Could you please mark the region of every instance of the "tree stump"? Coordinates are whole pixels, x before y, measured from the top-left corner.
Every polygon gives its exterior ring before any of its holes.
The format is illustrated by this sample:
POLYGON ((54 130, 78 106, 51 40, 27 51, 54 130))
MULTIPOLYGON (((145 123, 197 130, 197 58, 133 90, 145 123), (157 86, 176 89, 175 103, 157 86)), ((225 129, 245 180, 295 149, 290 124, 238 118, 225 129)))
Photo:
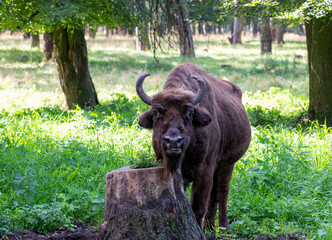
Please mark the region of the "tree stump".
POLYGON ((140 169, 130 169, 130 167, 126 167, 113 171, 107 174, 106 179, 104 222, 100 229, 100 239, 109 240, 119 240, 128 239, 143 240, 152 239, 154 240, 179 239, 183 240, 204 239, 204 235, 197 223, 189 203, 184 194, 181 174, 178 170, 178 172, 166 178, 163 173, 164 167, 159 167, 140 169))

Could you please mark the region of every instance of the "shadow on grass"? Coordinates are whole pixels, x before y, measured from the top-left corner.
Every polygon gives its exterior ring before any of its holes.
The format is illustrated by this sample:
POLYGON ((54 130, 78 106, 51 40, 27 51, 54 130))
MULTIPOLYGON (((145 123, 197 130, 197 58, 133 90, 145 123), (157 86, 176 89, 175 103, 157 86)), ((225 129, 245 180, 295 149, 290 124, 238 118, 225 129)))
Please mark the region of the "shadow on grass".
POLYGON ((296 114, 282 114, 281 110, 275 108, 269 109, 266 108, 262 106, 256 106, 252 107, 250 106, 246 106, 246 110, 248 114, 250 122, 252 126, 275 126, 282 125, 290 127, 297 127, 298 124, 301 124, 303 126, 309 126, 309 122, 306 120, 308 119, 307 115, 307 111, 304 109, 296 114))
MULTIPOLYGON (((223 54, 215 55, 215 54, 193 58, 180 57, 176 54, 158 54, 157 58, 159 62, 154 59, 150 53, 143 53, 132 51, 121 51, 115 50, 113 51, 89 50, 89 66, 92 77, 97 74, 106 74, 115 69, 120 72, 127 72, 136 69, 139 71, 147 71, 152 74, 160 72, 169 72, 176 66, 184 62, 189 61, 193 62, 201 66, 208 72, 220 76, 221 71, 223 75, 230 76, 235 72, 242 75, 243 80, 248 74, 263 78, 265 74, 271 74, 272 70, 274 75, 282 76, 299 72, 307 75, 307 67, 305 63, 292 58, 280 58, 272 56, 268 58, 259 55, 255 56, 244 52, 240 49, 257 48, 259 43, 258 41, 246 41, 243 46, 239 47, 238 51, 243 52, 240 56, 235 54, 229 55, 223 54), (222 67, 227 65, 227 69, 222 67)), ((14 72, 27 71, 36 72, 35 68, 23 66, 10 66, 11 63, 39 63, 43 61, 43 54, 41 50, 21 50, 14 48, 6 50, 0 50, 0 61, 7 65, 0 68, 3 73, 7 71, 14 72)), ((300 48, 300 41, 287 42, 300 48)), ((211 45, 221 45, 216 41, 211 41, 211 45)), ((203 45, 206 43, 198 41, 196 45, 203 45)))
POLYGON ((43 54, 41 50, 22 50, 14 48, 11 48, 7 50, 0 50, 0 60, 4 58, 6 62, 13 63, 15 62, 26 63, 30 62, 39 63, 43 61, 43 54))
POLYGON ((96 51, 91 54, 89 62, 90 69, 93 71, 101 70, 103 72, 109 72, 113 69, 120 71, 132 71, 132 69, 147 71, 152 74, 160 71, 169 72, 176 66, 186 61, 193 62, 201 66, 209 73, 220 75, 220 71, 225 71, 230 73, 235 72, 245 75, 248 73, 262 76, 272 71, 276 75, 280 75, 291 74, 295 71, 307 72, 305 64, 296 60, 284 58, 267 57, 258 55, 257 56, 249 55, 241 55, 241 57, 230 55, 216 57, 210 56, 202 56, 195 58, 180 57, 172 55, 164 55, 158 56, 158 62, 151 56, 138 53, 122 54, 124 53, 109 53, 100 51, 96 51), (227 69, 222 67, 227 65, 227 69))

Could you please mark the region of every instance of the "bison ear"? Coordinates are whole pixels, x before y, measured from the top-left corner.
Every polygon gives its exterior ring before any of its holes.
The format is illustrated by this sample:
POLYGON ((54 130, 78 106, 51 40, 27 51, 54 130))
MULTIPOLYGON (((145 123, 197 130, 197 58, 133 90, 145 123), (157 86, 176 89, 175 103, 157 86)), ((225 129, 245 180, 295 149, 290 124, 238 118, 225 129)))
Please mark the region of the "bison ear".
POLYGON ((195 110, 193 120, 194 125, 199 126, 206 126, 212 121, 211 117, 207 111, 202 109, 203 108, 195 108, 195 110))
POLYGON ((153 127, 153 119, 152 110, 148 110, 150 111, 147 111, 143 113, 139 116, 139 119, 138 124, 142 127, 148 129, 152 129, 153 127))

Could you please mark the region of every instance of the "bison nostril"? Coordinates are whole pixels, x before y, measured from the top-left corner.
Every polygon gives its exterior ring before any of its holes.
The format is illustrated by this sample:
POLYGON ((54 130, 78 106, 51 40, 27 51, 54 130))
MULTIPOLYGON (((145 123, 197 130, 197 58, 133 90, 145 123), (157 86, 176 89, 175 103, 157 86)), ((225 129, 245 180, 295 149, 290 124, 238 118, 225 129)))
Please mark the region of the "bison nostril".
POLYGON ((171 142, 171 138, 167 136, 163 138, 163 140, 164 142, 169 144, 171 142))
POLYGON ((170 147, 170 141, 171 143, 170 137, 166 136, 164 137, 163 138, 163 142, 162 140, 163 144, 163 148, 165 149, 169 149, 170 147))
POLYGON ((184 142, 183 137, 182 139, 181 137, 177 139, 177 146, 178 148, 182 147, 184 142))
POLYGON ((184 141, 182 137, 172 137, 167 136, 163 137, 163 142, 167 149, 168 148, 181 148, 183 145, 184 141))

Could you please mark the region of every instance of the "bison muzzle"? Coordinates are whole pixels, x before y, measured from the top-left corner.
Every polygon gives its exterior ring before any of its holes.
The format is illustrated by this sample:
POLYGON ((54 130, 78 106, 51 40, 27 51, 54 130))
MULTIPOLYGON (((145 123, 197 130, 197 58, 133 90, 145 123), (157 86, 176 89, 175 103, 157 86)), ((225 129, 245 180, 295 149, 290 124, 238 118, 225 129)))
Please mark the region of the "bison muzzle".
POLYGON ((152 144, 157 160, 162 160, 168 175, 181 168, 185 188, 192 182, 191 198, 190 202, 198 224, 203 228, 202 220, 205 216, 205 227, 214 228, 216 212, 219 204, 219 226, 229 228, 227 217, 227 204, 230 182, 235 162, 241 158, 248 148, 251 138, 251 129, 247 114, 241 100, 242 94, 240 88, 230 82, 226 81, 206 72, 202 67, 188 62, 174 68, 169 74, 162 91, 151 97, 146 94, 143 89, 143 82, 150 73, 145 73, 138 78, 136 85, 137 95, 152 108, 139 116, 139 125, 148 129, 153 129, 152 144))

